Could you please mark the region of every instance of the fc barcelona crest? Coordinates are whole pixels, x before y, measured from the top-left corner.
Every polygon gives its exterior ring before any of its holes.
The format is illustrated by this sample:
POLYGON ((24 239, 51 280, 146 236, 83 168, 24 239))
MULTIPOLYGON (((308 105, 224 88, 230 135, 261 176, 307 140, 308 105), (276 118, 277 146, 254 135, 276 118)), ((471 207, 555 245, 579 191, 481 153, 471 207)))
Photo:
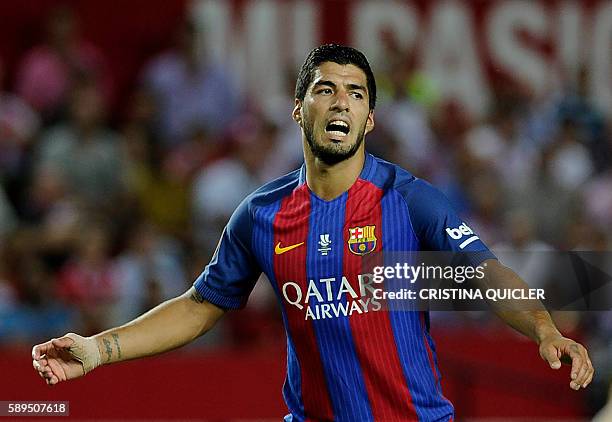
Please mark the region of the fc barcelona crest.
POLYGON ((351 252, 357 255, 364 255, 370 253, 375 249, 377 240, 375 233, 375 225, 361 227, 349 228, 349 234, 348 245, 351 252))

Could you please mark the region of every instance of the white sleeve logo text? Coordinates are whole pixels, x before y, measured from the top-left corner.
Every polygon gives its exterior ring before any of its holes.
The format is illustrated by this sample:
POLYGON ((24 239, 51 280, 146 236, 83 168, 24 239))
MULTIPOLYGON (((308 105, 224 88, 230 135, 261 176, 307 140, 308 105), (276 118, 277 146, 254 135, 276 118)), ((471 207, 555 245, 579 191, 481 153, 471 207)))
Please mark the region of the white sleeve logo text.
POLYGON ((458 228, 446 228, 446 233, 454 240, 459 240, 466 236, 470 236, 462 242, 459 246, 460 249, 464 249, 468 245, 473 242, 480 239, 475 235, 472 229, 468 227, 466 223, 462 223, 458 228))

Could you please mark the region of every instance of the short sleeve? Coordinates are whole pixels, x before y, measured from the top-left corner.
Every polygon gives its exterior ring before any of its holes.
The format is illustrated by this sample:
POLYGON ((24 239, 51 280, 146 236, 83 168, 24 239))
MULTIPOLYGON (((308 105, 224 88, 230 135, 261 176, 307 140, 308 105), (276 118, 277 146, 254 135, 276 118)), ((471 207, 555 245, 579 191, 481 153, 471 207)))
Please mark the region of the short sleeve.
POLYGON ((406 201, 409 211, 411 222, 421 245, 421 250, 457 252, 469 265, 476 266, 486 259, 497 259, 494 255, 469 225, 458 216, 448 200, 440 191, 424 180, 416 179, 398 189, 406 201))
POLYGON ((231 217, 222 234, 216 250, 210 262, 194 283, 194 287, 204 299, 220 307, 227 309, 238 309, 244 307, 251 292, 261 272, 253 253, 251 243, 252 225, 252 219, 249 209, 248 197, 240 204, 231 217))

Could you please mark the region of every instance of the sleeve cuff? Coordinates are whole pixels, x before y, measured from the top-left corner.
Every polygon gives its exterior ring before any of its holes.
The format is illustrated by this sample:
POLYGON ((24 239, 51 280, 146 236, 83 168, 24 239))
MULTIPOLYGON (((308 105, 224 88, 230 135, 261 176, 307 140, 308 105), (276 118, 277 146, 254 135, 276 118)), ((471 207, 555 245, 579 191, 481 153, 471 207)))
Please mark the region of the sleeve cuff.
POLYGON ((193 285, 196 290, 204 299, 213 304, 222 308, 235 310, 243 307, 245 302, 242 298, 228 297, 220 294, 214 290, 204 284, 200 282, 196 281, 193 285))

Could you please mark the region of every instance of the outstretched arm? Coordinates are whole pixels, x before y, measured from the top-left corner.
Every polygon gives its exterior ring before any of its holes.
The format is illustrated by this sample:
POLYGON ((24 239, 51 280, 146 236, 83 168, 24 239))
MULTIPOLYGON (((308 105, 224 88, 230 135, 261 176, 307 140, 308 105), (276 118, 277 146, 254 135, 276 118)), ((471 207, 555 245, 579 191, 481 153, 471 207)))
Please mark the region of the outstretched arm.
POLYGON ((125 325, 105 331, 94 336, 85 338, 72 333, 32 347, 33 366, 49 385, 81 376, 101 365, 154 355, 180 347, 192 341, 212 328, 224 313, 224 310, 204 300, 193 287, 184 294, 161 304, 125 325))
MULTIPOLYGON (((557 329, 548 312, 540 301, 530 301, 528 306, 512 300, 490 302, 497 315, 509 325, 518 331, 532 339, 539 345, 540 356, 554 369, 559 369, 562 363, 571 364, 571 378, 570 387, 576 390, 587 387, 593 378, 594 370, 585 347, 571 339, 564 337, 557 329)), ((495 259, 485 260, 485 276, 478 286, 484 289, 494 288, 528 289, 528 285, 515 273, 495 259)))

